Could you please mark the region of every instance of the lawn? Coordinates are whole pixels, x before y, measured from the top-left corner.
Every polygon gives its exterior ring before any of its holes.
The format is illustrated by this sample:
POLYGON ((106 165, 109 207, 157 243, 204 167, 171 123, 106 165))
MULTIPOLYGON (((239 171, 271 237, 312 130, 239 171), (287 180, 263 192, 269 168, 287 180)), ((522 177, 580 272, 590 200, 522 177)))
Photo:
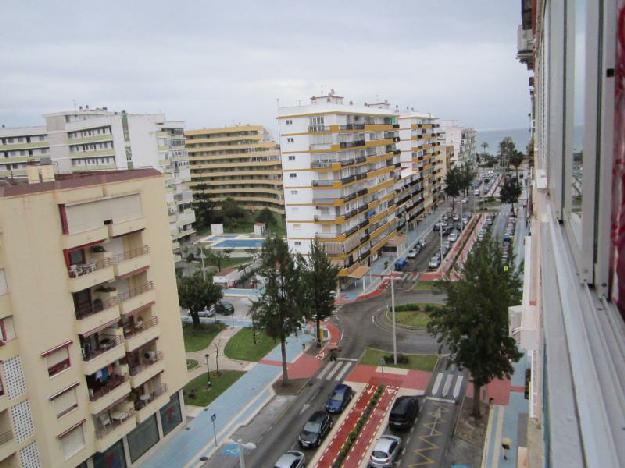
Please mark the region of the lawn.
MULTIPOLYGON (((404 363, 398 362, 397 366, 386 364, 385 365, 389 367, 394 367, 419 370, 431 372, 433 370, 438 358, 436 355, 420 355, 402 354, 408 361, 404 363)), ((389 353, 373 348, 368 347, 360 360, 360 364, 379 366, 384 356, 392 356, 392 353, 389 353)))
POLYGON ((186 352, 192 352, 199 351, 209 346, 210 344, 217 334, 225 328, 225 324, 217 322, 219 323, 201 324, 199 329, 193 329, 192 324, 188 323, 183 324, 183 334, 185 349, 186 352))
POLYGON ((435 294, 442 293, 442 289, 443 281, 417 281, 414 286, 413 290, 420 291, 429 291, 435 294))
POLYGON ((187 404, 204 407, 208 405, 242 376, 245 372, 230 370, 222 370, 219 376, 211 370, 210 374, 212 386, 207 388, 207 374, 205 373, 193 379, 184 387, 183 392, 186 405, 187 404), (196 393, 194 397, 191 396, 192 393, 196 393))
POLYGON ((228 358, 247 361, 258 361, 262 358, 278 344, 264 332, 256 330, 256 344, 254 344, 252 330, 252 328, 246 327, 238 331, 227 343, 224 352, 228 358))
POLYGON ((198 367, 199 364, 197 360, 193 359, 187 359, 186 362, 187 371, 195 368, 198 367))
POLYGON ((425 329, 430 319, 429 314, 425 312, 415 311, 401 311, 396 313, 396 322, 401 325, 411 328, 425 329))
POLYGON ((230 257, 223 259, 221 263, 221 268, 224 269, 232 266, 239 265, 251 262, 253 258, 251 257, 230 257))

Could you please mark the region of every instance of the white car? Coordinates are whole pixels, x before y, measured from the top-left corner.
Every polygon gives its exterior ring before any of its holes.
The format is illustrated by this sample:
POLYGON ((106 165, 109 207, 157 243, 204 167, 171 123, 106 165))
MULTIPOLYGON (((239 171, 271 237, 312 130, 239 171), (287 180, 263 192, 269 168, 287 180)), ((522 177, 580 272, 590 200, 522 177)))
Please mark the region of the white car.
POLYGON ((305 458, 303 453, 299 451, 286 451, 276 462, 273 468, 300 468, 304 467, 305 458))
POLYGON ((368 466, 376 468, 385 468, 394 466, 399 456, 401 447, 401 438, 396 436, 388 435, 382 435, 376 442, 372 450, 368 466))
POLYGON ((479 189, 475 189, 474 191, 474 195, 476 196, 480 196, 480 191, 479 189))
POLYGON ((205 307, 204 309, 198 312, 198 316, 200 317, 207 318, 214 317, 215 315, 215 309, 213 305, 209 308, 205 307))
POLYGON ((416 249, 412 249, 408 251, 407 257, 411 259, 413 259, 417 257, 417 251, 416 249))
POLYGON ((466 199, 468 198, 463 198, 461 201, 462 204, 466 204, 468 200, 466 199))
POLYGON ((434 255, 436 256, 432 257, 428 265, 429 270, 430 269, 433 270, 439 267, 440 265, 440 259, 438 255, 434 255))
POLYGON ((456 231, 452 231, 448 237, 448 240, 452 243, 456 242, 458 238, 458 234, 456 231))

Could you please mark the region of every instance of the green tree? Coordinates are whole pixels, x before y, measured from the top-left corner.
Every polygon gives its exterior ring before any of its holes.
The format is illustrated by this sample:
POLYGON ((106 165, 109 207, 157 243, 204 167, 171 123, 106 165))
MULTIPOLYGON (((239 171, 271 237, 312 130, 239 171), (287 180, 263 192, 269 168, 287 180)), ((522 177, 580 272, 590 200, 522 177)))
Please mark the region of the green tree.
POLYGON ((272 212, 268 208, 264 208, 256 214, 255 219, 256 222, 263 223, 268 227, 276 225, 276 220, 272 212))
POLYGON ((303 300, 302 276, 300 268, 288 248, 286 241, 277 235, 271 235, 263 244, 260 256, 260 266, 258 272, 264 279, 265 287, 259 300, 253 304, 251 312, 254 323, 259 327, 265 330, 270 337, 280 340, 282 359, 282 376, 283 384, 288 383, 288 377, 286 355, 286 338, 300 328, 304 317, 302 304, 303 300))
POLYGON ((205 261, 209 265, 217 266, 218 272, 221 272, 223 263, 228 257, 227 253, 221 251, 215 250, 208 248, 203 248, 202 251, 205 261))
POLYGON ((183 277, 177 278, 179 302, 182 307, 189 310, 189 313, 192 318, 194 328, 198 328, 200 324, 200 319, 198 313, 206 307, 209 307, 216 303, 223 295, 221 287, 215 284, 210 276, 204 280, 201 273, 196 273, 193 277, 183 277))
POLYGON ((517 272, 512 269, 504 270, 501 249, 493 239, 486 237, 483 241, 477 242, 469 254, 461 272, 461 280, 445 282, 443 286, 447 294, 447 302, 444 307, 431 311, 427 330, 436 336, 438 342, 446 344, 450 352, 452 361, 470 371, 474 388, 473 415, 480 418, 479 396, 480 389, 495 378, 509 377, 513 371, 511 361, 517 362, 521 356, 514 340, 508 333, 508 307, 519 303, 521 299, 521 281, 517 272))
POLYGON ((466 197, 468 195, 468 191, 471 186, 472 182, 476 175, 476 174, 471 164, 467 163, 460 169, 460 190, 464 192, 466 197))
POLYGON ((459 168, 454 167, 447 172, 445 182, 445 188, 444 190, 447 196, 452 198, 452 210, 454 209, 455 203, 455 198, 460 195, 461 185, 461 176, 459 168))
POLYGON ((316 324, 317 347, 321 346, 320 322, 325 319, 331 316, 334 310, 334 290, 336 285, 339 268, 332 264, 322 244, 316 238, 311 245, 310 255, 306 258, 300 256, 304 269, 302 273, 304 296, 304 303, 307 307, 306 311, 308 318, 315 320, 316 324))
POLYGON ((511 137, 507 136, 500 142, 500 148, 499 153, 500 157, 503 167, 508 168, 510 163, 510 159, 512 155, 516 149, 514 142, 511 137))
POLYGON ((514 205, 518 200, 522 192, 520 184, 518 183, 518 179, 513 179, 509 177, 506 177, 501 188, 500 193, 500 198, 502 203, 510 203, 512 206, 512 213, 515 214, 515 207, 514 205))
POLYGON ((207 229, 212 223, 221 223, 221 218, 216 208, 216 204, 213 202, 209 193, 204 191, 209 188, 207 184, 200 184, 193 187, 194 188, 193 207, 196 217, 196 227, 200 229, 207 229))
POLYGON ((247 211, 243 208, 240 205, 237 201, 230 197, 229 197, 222 201, 221 212, 222 210, 223 223, 229 226, 235 226, 244 221, 245 221, 248 215, 247 211))
POLYGON ((516 177, 518 182, 518 169, 519 167, 522 163, 524 158, 524 154, 521 152, 515 149, 510 156, 509 161, 509 162, 515 169, 516 177))

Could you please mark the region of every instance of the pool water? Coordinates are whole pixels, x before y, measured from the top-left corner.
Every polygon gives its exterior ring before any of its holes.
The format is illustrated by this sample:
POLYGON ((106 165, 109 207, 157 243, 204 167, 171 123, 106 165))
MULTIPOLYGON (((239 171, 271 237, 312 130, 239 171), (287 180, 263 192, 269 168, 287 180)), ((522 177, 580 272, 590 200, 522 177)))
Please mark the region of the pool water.
POLYGON ((227 240, 222 240, 216 243, 211 247, 219 249, 225 249, 232 248, 234 249, 239 248, 260 249, 265 239, 225 239, 227 240))

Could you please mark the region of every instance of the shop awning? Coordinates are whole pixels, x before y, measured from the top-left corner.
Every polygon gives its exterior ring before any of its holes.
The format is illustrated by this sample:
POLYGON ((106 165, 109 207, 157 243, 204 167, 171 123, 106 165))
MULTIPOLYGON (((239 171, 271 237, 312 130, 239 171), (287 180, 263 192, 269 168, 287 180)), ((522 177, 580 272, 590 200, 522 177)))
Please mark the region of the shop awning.
POLYGON ((369 267, 365 266, 359 266, 353 271, 349 274, 347 276, 351 278, 359 279, 363 277, 369 271, 369 267))

